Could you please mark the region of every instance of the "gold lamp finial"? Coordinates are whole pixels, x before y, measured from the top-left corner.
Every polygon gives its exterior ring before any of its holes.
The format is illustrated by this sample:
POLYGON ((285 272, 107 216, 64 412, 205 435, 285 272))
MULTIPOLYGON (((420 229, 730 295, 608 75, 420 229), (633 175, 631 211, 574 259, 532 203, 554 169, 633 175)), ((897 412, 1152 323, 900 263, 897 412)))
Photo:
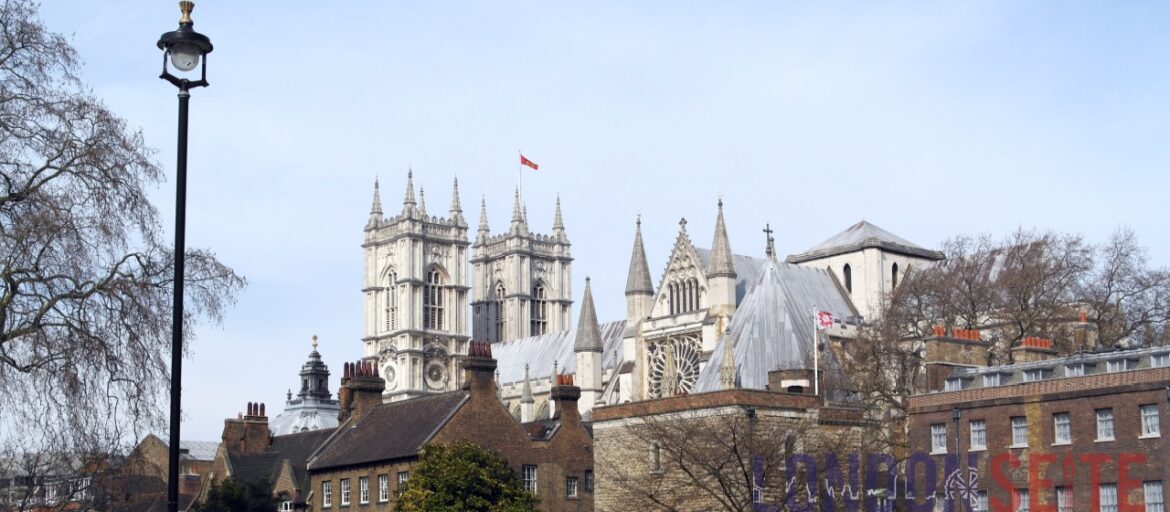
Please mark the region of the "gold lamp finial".
POLYGON ((180 1, 179 6, 182 13, 182 16, 179 22, 181 24, 187 24, 194 23, 190 16, 192 11, 194 7, 194 1, 180 1))
POLYGON ((314 351, 317 350, 318 344, 318 339, 317 335, 314 334, 312 337, 312 344, 314 351))

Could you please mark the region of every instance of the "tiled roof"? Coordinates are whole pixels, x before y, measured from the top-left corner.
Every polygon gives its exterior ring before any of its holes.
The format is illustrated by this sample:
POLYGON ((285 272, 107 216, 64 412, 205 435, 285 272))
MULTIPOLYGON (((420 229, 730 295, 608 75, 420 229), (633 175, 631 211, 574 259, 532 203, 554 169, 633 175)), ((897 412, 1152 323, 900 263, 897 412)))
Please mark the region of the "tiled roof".
MULTIPOLYGON (((272 483, 283 462, 287 460, 292 468, 298 488, 306 493, 310 486, 306 469, 308 459, 335 430, 326 429, 272 437, 270 445, 262 452, 247 454, 229 451, 228 455, 234 471, 234 477, 240 482, 258 483, 263 482, 272 483)), ((303 500, 304 496, 300 496, 298 501, 303 500)))
POLYGON ((355 423, 345 423, 341 425, 338 435, 319 452, 309 466, 314 471, 330 468, 412 457, 416 455, 419 449, 469 398, 468 391, 455 391, 378 405, 355 423))
POLYGON ((194 441, 180 440, 180 449, 186 449, 187 453, 184 459, 203 461, 212 461, 215 457, 216 452, 220 443, 217 441, 194 441))
POLYGON ((856 224, 799 254, 788 256, 786 260, 791 263, 796 263, 844 253, 870 247, 877 247, 895 252, 937 260, 945 258, 941 252, 925 249, 910 242, 905 239, 866 221, 862 220, 856 224))

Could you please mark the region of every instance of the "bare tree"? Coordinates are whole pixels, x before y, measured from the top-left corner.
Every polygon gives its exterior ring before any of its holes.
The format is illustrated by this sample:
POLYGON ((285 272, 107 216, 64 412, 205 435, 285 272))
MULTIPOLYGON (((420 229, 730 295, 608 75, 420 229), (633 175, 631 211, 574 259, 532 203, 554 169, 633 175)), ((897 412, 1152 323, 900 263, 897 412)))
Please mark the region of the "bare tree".
MULTIPOLYGON (((7 0, 0 4, 0 412, 0 450, 13 459, 34 451, 100 456, 142 429, 160 426, 159 398, 167 389, 173 254, 162 240, 158 213, 146 196, 145 187, 159 183, 164 176, 140 133, 132 131, 87 90, 78 78, 79 56, 63 37, 46 30, 30 0, 7 0)), ((187 325, 201 318, 217 321, 246 282, 206 250, 190 250, 187 255, 187 325)))
POLYGON ((822 465, 824 456, 831 453, 847 459, 847 455, 860 453, 858 428, 820 425, 815 417, 772 414, 746 406, 728 405, 663 414, 648 413, 635 415, 619 433, 608 433, 594 442, 614 444, 597 450, 596 471, 604 479, 597 484, 626 510, 651 510, 675 512, 702 510, 748 511, 757 503, 767 503, 779 510, 788 510, 793 503, 805 504, 822 489, 819 476, 811 484, 797 471, 790 471, 790 457, 812 453, 822 465))

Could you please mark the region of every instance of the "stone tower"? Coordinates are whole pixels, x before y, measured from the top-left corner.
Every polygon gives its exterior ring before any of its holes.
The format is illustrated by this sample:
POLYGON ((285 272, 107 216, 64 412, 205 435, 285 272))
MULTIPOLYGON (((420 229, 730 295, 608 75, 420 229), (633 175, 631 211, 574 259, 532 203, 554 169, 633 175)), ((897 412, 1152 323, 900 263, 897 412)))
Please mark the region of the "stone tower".
POLYGON ((570 243, 565 233, 558 197, 551 235, 543 235, 530 232, 518 189, 514 198, 512 219, 506 234, 490 235, 486 211, 486 200, 481 206, 481 217, 472 260, 474 283, 472 287, 473 339, 498 342, 570 329, 571 323, 571 266, 570 243))
POLYGON ((454 185, 448 217, 427 215, 421 188, 418 202, 415 198, 412 172, 408 172, 407 184, 401 212, 393 216, 384 216, 377 181, 369 220, 365 228, 364 261, 365 329, 363 357, 377 364, 379 373, 385 381, 384 399, 396 400, 459 389, 462 379, 459 363, 467 352, 467 314, 469 279, 466 272, 468 228, 461 211, 457 179, 454 185))

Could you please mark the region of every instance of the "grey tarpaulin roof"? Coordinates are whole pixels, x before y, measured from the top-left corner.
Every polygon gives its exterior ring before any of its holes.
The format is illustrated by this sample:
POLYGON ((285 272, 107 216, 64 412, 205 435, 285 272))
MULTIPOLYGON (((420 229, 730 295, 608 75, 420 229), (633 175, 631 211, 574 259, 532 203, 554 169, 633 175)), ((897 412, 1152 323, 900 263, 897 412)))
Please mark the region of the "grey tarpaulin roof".
MULTIPOLYGON (((765 389, 768 372, 779 369, 813 368, 811 340, 814 326, 814 308, 832 313, 835 319, 843 319, 856 313, 827 270, 777 262, 769 258, 755 260, 760 264, 758 276, 737 308, 730 326, 734 357, 738 371, 739 387, 753 389, 765 389)), ((720 373, 726 336, 717 343, 695 386, 695 393, 720 389, 720 373)), ((821 369, 828 369, 836 365, 831 359, 831 351, 821 351, 821 369)))
MULTIPOLYGON (((736 280, 736 302, 740 304, 743 300, 749 287, 755 282, 763 267, 766 259, 734 254, 732 258, 734 269, 737 275, 736 280)), ((711 249, 701 248, 694 248, 701 261, 704 269, 710 265, 711 249)))
MULTIPOLYGON (((553 369, 553 361, 557 361, 559 373, 575 373, 575 365, 574 346, 577 330, 570 329, 539 336, 522 338, 494 344, 492 348, 493 357, 497 360, 500 383, 521 382, 524 378, 524 366, 529 364, 530 378, 534 380, 547 378, 551 376, 553 369)), ((626 320, 600 324, 600 332, 603 349, 602 356, 602 368, 606 369, 614 367, 615 350, 620 346, 626 320)))

